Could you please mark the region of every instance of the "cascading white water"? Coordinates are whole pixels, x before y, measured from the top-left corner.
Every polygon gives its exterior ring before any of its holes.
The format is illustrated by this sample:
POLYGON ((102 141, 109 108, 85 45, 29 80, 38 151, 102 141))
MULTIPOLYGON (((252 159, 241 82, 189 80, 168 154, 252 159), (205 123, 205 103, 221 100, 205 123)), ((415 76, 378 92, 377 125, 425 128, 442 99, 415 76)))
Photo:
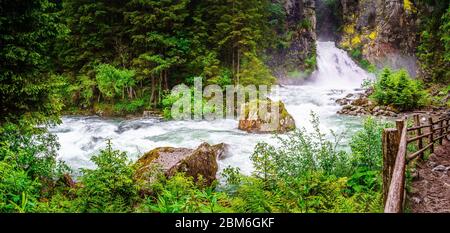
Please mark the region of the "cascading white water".
MULTIPOLYGON (((59 154, 59 158, 65 161, 74 169, 83 168, 89 168, 94 165, 88 159, 99 150, 105 147, 105 139, 111 139, 115 149, 128 152, 130 158, 134 160, 144 153, 154 148, 166 146, 195 148, 203 142, 207 142, 211 144, 226 143, 230 145, 229 157, 219 162, 221 169, 230 166, 239 167, 243 173, 249 174, 252 170, 250 156, 255 145, 261 141, 276 143, 271 135, 257 135, 245 133, 237 129, 238 124, 237 120, 223 120, 194 122, 190 121, 174 121, 168 122, 157 118, 128 120, 114 119, 104 119, 97 117, 78 117, 64 116, 62 124, 49 130, 58 136, 61 147, 59 154)), ((318 70, 309 84, 301 86, 285 86, 280 88, 280 97, 295 120, 298 127, 311 128, 310 119, 310 111, 314 112, 319 116, 321 123, 321 128, 327 131, 331 129, 337 132, 357 129, 360 124, 360 118, 335 115, 340 106, 335 105, 335 100, 342 97, 360 87, 361 81, 369 75, 360 68, 349 58, 345 52, 335 47, 333 42, 318 42, 317 46, 318 58, 318 70)))
POLYGON ((336 47, 334 42, 317 42, 317 51, 318 55, 317 60, 318 70, 313 73, 313 81, 314 85, 324 88, 341 89, 351 89, 360 88, 363 81, 365 79, 371 78, 368 73, 361 68, 348 56, 346 52, 336 47))

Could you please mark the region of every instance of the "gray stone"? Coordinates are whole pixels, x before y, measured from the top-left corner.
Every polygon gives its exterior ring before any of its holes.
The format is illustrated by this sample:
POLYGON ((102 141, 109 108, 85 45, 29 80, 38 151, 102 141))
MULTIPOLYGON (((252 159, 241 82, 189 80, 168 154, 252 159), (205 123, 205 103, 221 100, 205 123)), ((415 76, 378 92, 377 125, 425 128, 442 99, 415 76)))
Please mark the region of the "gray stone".
POLYGON ((429 167, 436 167, 437 163, 432 161, 429 161, 428 164, 429 167))
POLYGON ((434 172, 442 172, 447 171, 447 167, 443 165, 439 165, 435 167, 431 170, 434 172))
POLYGON ((412 197, 411 199, 415 204, 419 204, 423 201, 418 197, 412 197))
POLYGON ((158 170, 164 173, 167 177, 171 177, 178 172, 183 172, 187 175, 197 179, 201 176, 206 184, 210 184, 216 180, 216 174, 218 170, 218 166, 217 159, 223 156, 226 152, 226 144, 211 145, 207 143, 202 143, 197 149, 179 148, 165 147, 157 148, 143 155, 134 165, 135 169, 134 177, 135 181, 142 185, 141 193, 150 193, 149 187, 151 186, 156 179, 158 170))

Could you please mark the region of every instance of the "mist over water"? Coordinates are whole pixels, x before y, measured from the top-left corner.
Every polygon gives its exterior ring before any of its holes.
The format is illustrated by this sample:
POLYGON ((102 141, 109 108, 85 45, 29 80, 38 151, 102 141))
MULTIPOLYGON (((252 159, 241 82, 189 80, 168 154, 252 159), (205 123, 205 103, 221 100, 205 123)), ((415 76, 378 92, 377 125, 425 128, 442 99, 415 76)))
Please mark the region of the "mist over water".
MULTIPOLYGON (((61 146, 59 157, 75 170, 81 168, 93 168, 93 164, 89 161, 90 157, 106 146, 106 139, 111 139, 115 149, 127 152, 131 159, 135 160, 144 153, 158 147, 178 147, 195 148, 204 142, 212 144, 225 143, 230 146, 227 159, 219 161, 220 170, 228 166, 239 167, 244 174, 250 174, 253 169, 250 158, 256 143, 264 141, 274 144, 275 142, 272 135, 251 134, 238 130, 238 120, 225 119, 213 121, 165 121, 159 118, 136 119, 132 120, 114 119, 105 119, 97 117, 86 117, 64 116, 62 124, 49 130, 57 135, 61 146)), ((318 70, 314 73, 310 82, 301 86, 286 86, 280 87, 279 98, 284 102, 289 113, 294 117, 297 127, 311 130, 310 116, 311 110, 317 114, 321 122, 320 127, 327 133, 331 130, 338 132, 347 132, 348 135, 359 128, 361 124, 361 118, 345 116, 339 116, 335 113, 341 108, 334 102, 361 87, 362 80, 370 76, 366 72, 357 66, 344 51, 335 47, 334 42, 318 42, 317 46, 318 58, 318 70)))
POLYGON ((340 89, 356 89, 361 87, 363 80, 371 77, 366 71, 361 68, 348 56, 346 51, 337 48, 334 42, 319 42, 317 44, 317 51, 318 55, 317 60, 318 70, 312 74, 312 84, 325 88, 340 89))

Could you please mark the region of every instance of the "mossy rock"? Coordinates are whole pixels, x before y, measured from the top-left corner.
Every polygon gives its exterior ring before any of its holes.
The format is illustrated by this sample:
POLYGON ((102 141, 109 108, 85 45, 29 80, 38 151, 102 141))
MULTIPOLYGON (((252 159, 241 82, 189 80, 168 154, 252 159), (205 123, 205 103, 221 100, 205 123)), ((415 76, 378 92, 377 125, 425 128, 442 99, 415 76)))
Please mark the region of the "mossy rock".
POLYGON ((241 111, 243 114, 239 122, 239 129, 251 133, 283 133, 294 130, 296 128, 295 121, 291 115, 287 111, 284 104, 280 101, 273 101, 269 99, 265 100, 261 100, 257 99, 259 100, 254 100, 242 106, 241 111), (259 112, 260 105, 265 105, 267 109, 264 114, 259 112), (272 105, 277 105, 278 109, 277 113, 272 113, 272 105), (272 120, 276 120, 275 124, 272 120))
POLYGON ((141 193, 152 193, 149 189, 157 177, 157 175, 161 173, 170 178, 178 172, 182 172, 189 176, 193 177, 197 182, 201 176, 201 178, 205 185, 211 185, 216 179, 216 174, 218 170, 218 166, 217 159, 222 156, 226 150, 226 144, 220 144, 211 146, 207 143, 203 143, 196 149, 165 147, 157 148, 143 155, 134 165, 135 170, 134 179, 142 188, 141 193))

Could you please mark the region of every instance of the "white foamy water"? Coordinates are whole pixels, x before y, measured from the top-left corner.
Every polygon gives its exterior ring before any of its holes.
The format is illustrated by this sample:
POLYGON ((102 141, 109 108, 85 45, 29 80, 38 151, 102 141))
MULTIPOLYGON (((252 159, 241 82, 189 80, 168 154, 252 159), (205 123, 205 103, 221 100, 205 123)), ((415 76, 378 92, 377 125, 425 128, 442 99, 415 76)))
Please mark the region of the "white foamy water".
POLYGON ((343 89, 360 88, 364 79, 372 78, 369 74, 355 63, 347 54, 344 50, 339 49, 335 46, 335 42, 317 42, 317 51, 318 55, 317 60, 318 70, 313 73, 313 84, 322 88, 335 89, 343 89))
MULTIPOLYGON (((195 148, 203 142, 212 144, 225 143, 230 146, 229 157, 219 162, 221 169, 231 166, 240 168, 243 173, 250 174, 252 170, 250 157, 256 144, 262 141, 276 143, 271 135, 257 135, 244 132, 237 129, 238 121, 234 120, 199 121, 165 121, 157 118, 128 120, 116 119, 104 119, 97 117, 80 117, 64 116, 62 124, 49 130, 58 136, 61 147, 58 156, 74 169, 94 167, 89 158, 104 147, 106 139, 111 139, 115 149, 127 152, 131 159, 135 160, 144 153, 154 148, 167 146, 178 147, 195 148)), ((360 118, 335 115, 340 107, 335 104, 335 100, 344 96, 360 87, 362 80, 368 77, 367 73, 360 68, 349 58, 345 52, 335 47, 333 42, 318 42, 318 70, 314 75, 314 80, 307 85, 299 86, 285 86, 280 88, 279 96, 285 104, 288 111, 294 118, 298 127, 304 127, 311 130, 310 117, 311 110, 319 116, 322 129, 327 132, 331 130, 338 132, 348 131, 349 134, 360 126, 360 118)))

